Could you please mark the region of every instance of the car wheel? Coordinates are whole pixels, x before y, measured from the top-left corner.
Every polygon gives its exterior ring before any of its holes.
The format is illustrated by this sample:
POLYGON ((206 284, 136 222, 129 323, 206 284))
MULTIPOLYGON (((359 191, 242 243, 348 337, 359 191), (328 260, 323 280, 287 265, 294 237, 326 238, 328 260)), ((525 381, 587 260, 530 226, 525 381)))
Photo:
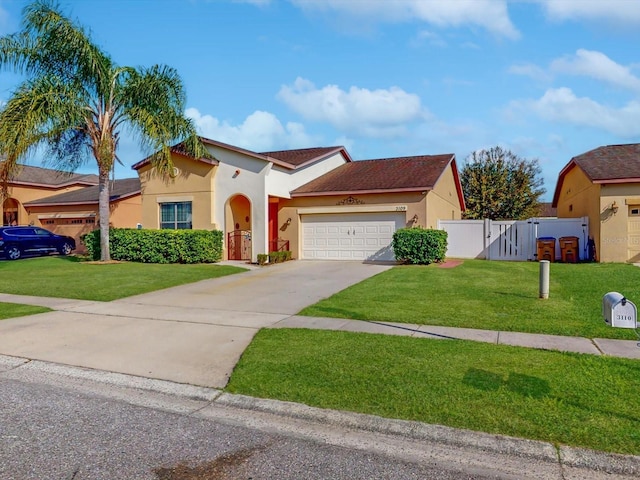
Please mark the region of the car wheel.
POLYGON ((62 255, 66 255, 70 254, 72 250, 72 246, 68 243, 66 242, 60 247, 59 252, 62 255))
POLYGON ((5 255, 7 259, 12 260, 16 260, 20 258, 22 254, 21 249, 17 246, 13 245, 6 248, 5 249, 5 255))

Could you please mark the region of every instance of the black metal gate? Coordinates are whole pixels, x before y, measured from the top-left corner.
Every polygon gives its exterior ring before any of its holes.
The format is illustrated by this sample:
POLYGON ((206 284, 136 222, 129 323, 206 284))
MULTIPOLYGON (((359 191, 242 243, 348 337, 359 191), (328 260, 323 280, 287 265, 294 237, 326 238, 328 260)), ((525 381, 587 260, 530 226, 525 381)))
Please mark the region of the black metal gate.
POLYGON ((228 233, 227 241, 228 251, 228 260, 251 260, 251 231, 239 230, 235 230, 228 233))

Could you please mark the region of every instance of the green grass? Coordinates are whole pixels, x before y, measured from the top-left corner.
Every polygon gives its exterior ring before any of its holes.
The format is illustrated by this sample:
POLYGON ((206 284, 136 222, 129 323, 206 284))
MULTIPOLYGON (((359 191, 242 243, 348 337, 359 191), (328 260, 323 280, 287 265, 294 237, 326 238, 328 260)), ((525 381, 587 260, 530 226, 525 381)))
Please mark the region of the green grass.
POLYGON ((124 263, 102 264, 82 261, 77 257, 68 257, 53 256, 0 262, 0 292, 12 294, 104 301, 108 301, 179 285, 241 272, 243 268, 206 264, 186 265, 178 264, 162 265, 158 264, 124 263))
POLYGON ((318 407, 360 412, 391 418, 406 419, 601 450, 629 454, 640 454, 640 361, 633 360, 539 350, 455 340, 434 340, 327 331, 273 329, 260 331, 242 357, 227 387, 228 392, 302 403, 318 407))
POLYGON ((550 264, 550 299, 539 300, 539 264, 531 262, 505 262, 474 260, 466 260, 462 265, 447 269, 436 266, 402 266, 393 268, 338 293, 302 311, 300 315, 346 318, 420 324, 578 336, 590 338, 609 338, 636 339, 633 330, 608 327, 603 321, 601 303, 603 295, 611 291, 618 291, 640 306, 640 268, 624 264, 550 264))
POLYGON ((47 312, 52 310, 47 308, 36 306, 8 303, 0 302, 0 320, 17 317, 30 315, 47 312))

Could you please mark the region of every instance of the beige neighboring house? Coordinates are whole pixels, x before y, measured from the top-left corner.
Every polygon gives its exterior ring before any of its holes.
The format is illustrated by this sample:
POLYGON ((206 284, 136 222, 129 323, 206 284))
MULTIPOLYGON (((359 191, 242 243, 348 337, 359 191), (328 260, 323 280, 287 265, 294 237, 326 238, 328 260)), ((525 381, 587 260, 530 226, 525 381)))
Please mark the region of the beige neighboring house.
POLYGON ((142 228, 173 228, 218 229, 224 231, 225 259, 255 260, 258 254, 287 249, 298 259, 394 260, 390 246, 393 233, 400 228, 410 226, 437 228, 437 220, 460 219, 465 206, 454 154, 353 161, 344 147, 337 146, 257 153, 217 141, 202 138, 214 159, 196 159, 184 154, 179 145, 173 148, 174 169, 170 178, 158 175, 147 158, 133 166, 140 176, 142 192, 142 228))
MULTIPOLYGON (((72 236, 76 239, 79 251, 84 250, 79 240, 81 235, 98 228, 98 177, 92 174, 77 174, 39 167, 22 165, 15 176, 9 181, 8 194, 2 201, 2 225, 26 225, 30 224, 43 227, 56 233, 72 236)), ((141 205, 140 182, 138 178, 117 180, 112 183, 110 221, 113 226, 135 228, 140 221, 141 215, 141 205)))
POLYGON ((573 158, 560 172, 554 195, 553 206, 557 208, 557 216, 561 218, 589 216, 589 234, 595 243, 596 259, 601 262, 640 262, 640 144, 625 144, 600 147, 573 158))
POLYGON ((98 184, 98 179, 96 175, 77 174, 44 168, 24 165, 19 168, 18 173, 9 180, 8 189, 8 194, 2 201, 2 225, 9 225, 14 224, 25 225, 33 221, 37 224, 37 219, 32 219, 24 205, 29 202, 40 199, 74 191, 98 184))
MULTIPOLYGON (((42 226, 55 233, 75 237, 78 252, 85 250, 80 240, 81 236, 97 228, 99 216, 98 185, 93 185, 84 188, 23 203, 28 215, 29 223, 42 226)), ((109 215, 110 225, 119 228, 135 228, 140 224, 141 212, 141 191, 139 178, 111 180, 110 191, 110 211, 109 215)))

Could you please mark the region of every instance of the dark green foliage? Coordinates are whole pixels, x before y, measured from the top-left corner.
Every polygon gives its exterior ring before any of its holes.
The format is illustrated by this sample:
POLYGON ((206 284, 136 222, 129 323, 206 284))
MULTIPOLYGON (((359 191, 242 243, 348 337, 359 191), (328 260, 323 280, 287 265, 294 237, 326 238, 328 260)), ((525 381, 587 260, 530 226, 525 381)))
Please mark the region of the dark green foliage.
POLYGON ((470 155, 466 160, 460 176, 466 206, 465 219, 517 220, 525 219, 539 215, 540 207, 539 197, 545 193, 540 167, 536 159, 531 160, 523 159, 512 153, 499 147, 495 147, 488 150, 481 150, 470 155))
POLYGON ((268 262, 269 256, 268 254, 258 254, 257 257, 257 263, 260 265, 264 265, 268 262))
POLYGON ((273 252, 269 252, 268 256, 269 260, 269 263, 279 263, 291 260, 292 256, 292 252, 290 251, 271 251, 273 252))
POLYGON ((406 228, 397 230, 394 234, 393 239, 393 248, 395 256, 397 260, 412 264, 427 264, 444 261, 447 249, 447 232, 441 230, 429 229, 417 228, 406 228))
MULTIPOLYGON (((111 228, 110 233, 110 241, 111 257, 115 260, 149 263, 181 263, 186 264, 219 262, 222 257, 222 231, 190 230, 159 230, 129 229, 111 228)), ((90 257, 96 260, 100 259, 100 243, 99 230, 95 230, 81 238, 87 249, 90 257)))

